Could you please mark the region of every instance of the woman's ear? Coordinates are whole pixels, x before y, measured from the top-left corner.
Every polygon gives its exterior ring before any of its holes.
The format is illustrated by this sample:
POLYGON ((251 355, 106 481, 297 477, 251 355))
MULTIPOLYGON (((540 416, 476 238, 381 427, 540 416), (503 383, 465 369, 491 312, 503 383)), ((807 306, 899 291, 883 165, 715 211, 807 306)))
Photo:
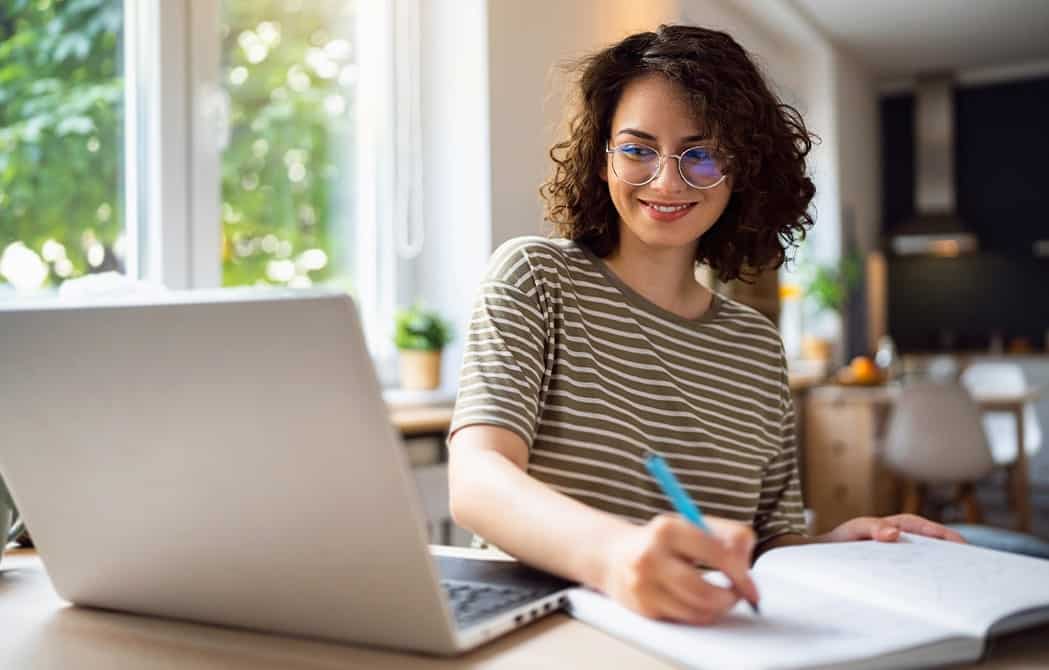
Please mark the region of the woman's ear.
POLYGON ((608 182, 607 165, 607 160, 606 163, 600 168, 599 172, 599 176, 602 181, 608 182))

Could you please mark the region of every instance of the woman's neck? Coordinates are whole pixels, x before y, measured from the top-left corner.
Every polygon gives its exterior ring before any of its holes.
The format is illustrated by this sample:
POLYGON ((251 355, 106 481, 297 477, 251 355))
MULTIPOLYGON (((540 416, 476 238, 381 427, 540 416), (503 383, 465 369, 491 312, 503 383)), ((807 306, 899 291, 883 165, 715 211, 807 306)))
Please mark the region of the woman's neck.
POLYGON ((625 235, 620 238, 620 244, 604 261, 619 279, 647 300, 664 309, 687 319, 697 318, 710 308, 712 293, 695 280, 695 246, 672 248, 658 248, 648 247, 639 241, 625 235))

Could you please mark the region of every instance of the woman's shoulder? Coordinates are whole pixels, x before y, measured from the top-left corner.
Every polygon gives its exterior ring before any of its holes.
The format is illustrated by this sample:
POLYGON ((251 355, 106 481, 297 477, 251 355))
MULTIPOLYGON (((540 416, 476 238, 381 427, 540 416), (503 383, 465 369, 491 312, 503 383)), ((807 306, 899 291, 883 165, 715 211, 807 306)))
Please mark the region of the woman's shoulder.
POLYGON ((500 245, 492 254, 487 275, 488 280, 511 281, 519 280, 523 272, 534 276, 542 274, 544 271, 563 272, 570 266, 585 262, 585 256, 576 242, 563 238, 550 238, 539 236, 523 236, 510 239, 500 245))
POLYGON ((718 294, 717 298, 721 303, 718 308, 716 321, 727 338, 743 340, 751 346, 757 345, 771 355, 782 358, 783 352, 782 342, 778 329, 768 317, 753 307, 731 298, 718 294))

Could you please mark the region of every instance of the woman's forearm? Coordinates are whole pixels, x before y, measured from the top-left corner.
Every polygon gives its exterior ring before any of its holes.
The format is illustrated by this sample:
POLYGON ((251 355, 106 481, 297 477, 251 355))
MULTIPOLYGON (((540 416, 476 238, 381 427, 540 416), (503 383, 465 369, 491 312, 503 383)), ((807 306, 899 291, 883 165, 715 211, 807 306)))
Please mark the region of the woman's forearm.
POLYGON ((451 509, 455 522, 475 532, 494 545, 525 562, 572 580, 597 588, 603 588, 607 544, 616 535, 633 527, 629 522, 589 507, 558 492, 528 475, 520 466, 498 451, 480 448, 470 444, 457 444, 451 451, 450 483, 451 509))

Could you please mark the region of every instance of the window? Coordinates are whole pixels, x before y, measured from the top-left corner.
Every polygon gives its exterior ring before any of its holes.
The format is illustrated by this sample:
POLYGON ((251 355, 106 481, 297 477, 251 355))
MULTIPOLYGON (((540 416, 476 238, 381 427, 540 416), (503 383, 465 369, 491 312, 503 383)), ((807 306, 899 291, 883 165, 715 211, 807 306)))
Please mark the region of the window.
POLYGON ((0 249, 6 252, 0 268, 0 288, 52 286, 83 274, 112 269, 177 290, 241 285, 334 286, 352 293, 360 306, 369 343, 379 356, 393 352, 386 337, 395 303, 410 301, 411 271, 405 260, 417 253, 421 239, 418 94, 418 0, 12 0, 0 10, 0 249))
POLYGON ((228 128, 221 159, 222 285, 271 284, 301 287, 317 282, 340 285, 354 293, 356 174, 355 155, 358 66, 356 60, 355 3, 344 0, 313 0, 309 2, 260 2, 256 0, 223 0, 220 28, 223 100, 228 101, 228 128))
POLYGON ((0 291, 10 293, 14 288, 30 290, 59 284, 66 279, 104 270, 125 271, 127 243, 123 202, 123 129, 124 107, 121 48, 123 13, 121 0, 16 0, 0 4, 0 291))

